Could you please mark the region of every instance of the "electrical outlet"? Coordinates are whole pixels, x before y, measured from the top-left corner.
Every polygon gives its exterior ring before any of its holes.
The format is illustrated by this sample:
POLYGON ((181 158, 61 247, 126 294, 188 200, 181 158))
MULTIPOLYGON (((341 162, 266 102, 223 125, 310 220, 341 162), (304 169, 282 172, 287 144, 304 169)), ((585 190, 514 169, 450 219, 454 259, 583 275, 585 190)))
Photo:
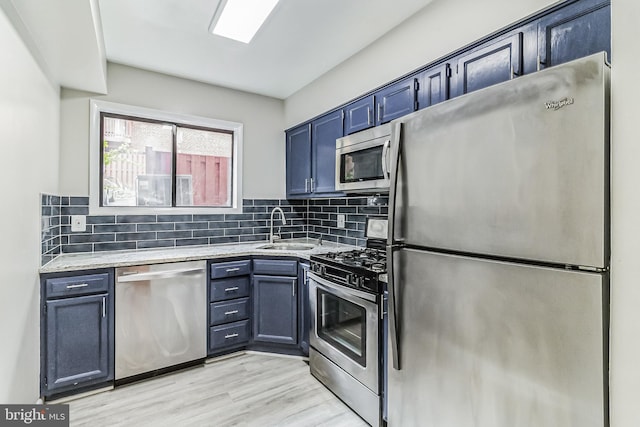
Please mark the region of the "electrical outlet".
POLYGON ((343 214, 338 214, 337 217, 337 227, 340 228, 345 228, 345 215, 343 214))
POLYGON ((74 232, 82 232, 86 231, 86 216, 84 215, 72 215, 71 218, 71 231, 74 232))

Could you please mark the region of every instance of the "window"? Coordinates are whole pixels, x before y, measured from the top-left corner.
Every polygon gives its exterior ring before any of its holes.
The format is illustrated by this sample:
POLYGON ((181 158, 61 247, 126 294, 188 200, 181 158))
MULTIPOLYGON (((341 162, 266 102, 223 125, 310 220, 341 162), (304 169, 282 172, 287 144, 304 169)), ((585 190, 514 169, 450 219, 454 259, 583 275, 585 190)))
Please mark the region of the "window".
POLYGON ((242 125, 210 119, 173 114, 165 112, 97 101, 92 101, 92 164, 90 208, 97 213, 144 213, 146 207, 173 213, 210 212, 214 211, 239 212, 240 188, 239 170, 242 138, 242 125))

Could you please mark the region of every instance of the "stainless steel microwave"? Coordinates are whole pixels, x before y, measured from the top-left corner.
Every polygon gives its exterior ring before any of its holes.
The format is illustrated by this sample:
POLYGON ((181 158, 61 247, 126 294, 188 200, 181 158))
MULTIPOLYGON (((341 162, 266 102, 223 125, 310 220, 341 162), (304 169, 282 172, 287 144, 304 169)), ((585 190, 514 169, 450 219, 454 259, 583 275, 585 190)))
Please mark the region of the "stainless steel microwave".
POLYGON ((391 125, 388 123, 340 138, 336 139, 336 177, 335 186, 337 191, 352 192, 385 192, 389 190, 390 164, 391 125))

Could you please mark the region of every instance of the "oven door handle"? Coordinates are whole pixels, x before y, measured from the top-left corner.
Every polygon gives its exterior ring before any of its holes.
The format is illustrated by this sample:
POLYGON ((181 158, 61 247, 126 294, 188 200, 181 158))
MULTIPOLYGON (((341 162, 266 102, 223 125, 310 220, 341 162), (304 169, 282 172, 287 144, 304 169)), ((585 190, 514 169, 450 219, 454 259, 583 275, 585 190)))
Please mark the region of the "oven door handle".
POLYGON ((347 300, 355 303, 354 299, 356 298, 370 302, 375 304, 377 301, 377 296, 375 295, 339 285, 334 284, 327 280, 322 278, 311 272, 308 275, 311 280, 316 282, 317 286, 347 300))

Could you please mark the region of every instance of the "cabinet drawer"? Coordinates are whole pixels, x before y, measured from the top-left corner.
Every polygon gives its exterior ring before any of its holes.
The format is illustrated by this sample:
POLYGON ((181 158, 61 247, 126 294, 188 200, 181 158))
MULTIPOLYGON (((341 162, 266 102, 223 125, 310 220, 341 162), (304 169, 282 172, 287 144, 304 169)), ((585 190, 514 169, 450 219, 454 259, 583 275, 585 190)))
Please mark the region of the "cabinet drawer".
POLYGON ((213 326, 209 328, 209 350, 211 351, 239 345, 249 342, 250 326, 249 320, 243 320, 241 321, 219 326, 213 326))
POLYGON ((210 296, 210 301, 213 302, 245 297, 249 297, 249 283, 250 285, 249 275, 240 277, 225 279, 211 281, 210 296))
POLYGON ((99 292, 107 292, 109 289, 109 273, 102 273, 100 274, 86 275, 46 279, 45 284, 46 298, 96 293, 99 292))
POLYGON ((293 260, 277 260, 255 259, 253 262, 253 273, 256 274, 286 276, 297 276, 297 261, 293 260))
POLYGON ((251 268, 250 260, 243 260, 241 261, 236 261, 220 263, 211 264, 211 277, 212 279, 238 276, 250 274, 250 266, 251 268))
POLYGON ((211 303, 209 307, 210 313, 210 325, 216 325, 248 319, 249 315, 249 298, 242 298, 242 299, 226 301, 225 302, 211 303))

